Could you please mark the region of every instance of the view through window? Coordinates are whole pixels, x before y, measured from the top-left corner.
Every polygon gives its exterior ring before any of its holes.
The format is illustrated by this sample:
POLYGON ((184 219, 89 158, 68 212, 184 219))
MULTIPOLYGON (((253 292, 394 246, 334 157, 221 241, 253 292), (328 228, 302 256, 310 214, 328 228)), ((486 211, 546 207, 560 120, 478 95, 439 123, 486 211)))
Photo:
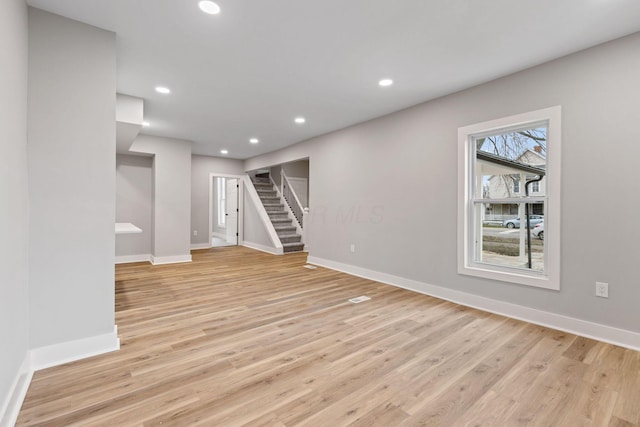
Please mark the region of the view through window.
POLYGON ((544 222, 547 191, 546 167, 547 163, 547 128, 544 123, 495 133, 472 136, 471 141, 473 153, 471 195, 470 235, 473 239, 471 259, 476 263, 526 271, 544 273, 545 268, 544 222))

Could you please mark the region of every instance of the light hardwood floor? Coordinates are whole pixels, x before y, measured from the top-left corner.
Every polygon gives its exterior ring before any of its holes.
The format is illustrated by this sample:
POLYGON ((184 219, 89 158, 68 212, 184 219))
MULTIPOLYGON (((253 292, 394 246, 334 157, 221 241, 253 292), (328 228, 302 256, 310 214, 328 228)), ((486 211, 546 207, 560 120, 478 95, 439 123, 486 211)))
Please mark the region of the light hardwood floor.
POLYGON ((18 420, 18 425, 83 426, 175 425, 180 426, 404 426, 421 425, 444 426, 640 426, 640 353, 469 308, 323 268, 304 269, 305 253, 277 257, 240 247, 194 251, 194 263, 165 266, 142 264, 119 265, 116 269, 116 316, 122 348, 116 352, 36 372, 18 420), (364 294, 372 300, 352 305, 347 299, 364 294))

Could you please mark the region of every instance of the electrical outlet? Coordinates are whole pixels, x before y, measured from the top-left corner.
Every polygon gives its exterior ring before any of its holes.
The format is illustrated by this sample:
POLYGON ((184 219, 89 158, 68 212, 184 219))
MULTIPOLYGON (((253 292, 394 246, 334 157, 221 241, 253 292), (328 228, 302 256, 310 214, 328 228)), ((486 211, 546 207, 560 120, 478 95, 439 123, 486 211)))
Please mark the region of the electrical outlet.
POLYGON ((608 283, 600 282, 596 282, 596 296, 604 298, 608 298, 608 283))
POLYGON ((193 236, 197 236, 198 233, 197 230, 193 230, 193 236))
POLYGON ((355 244, 352 243, 350 246, 350 251, 351 253, 355 253, 355 244))

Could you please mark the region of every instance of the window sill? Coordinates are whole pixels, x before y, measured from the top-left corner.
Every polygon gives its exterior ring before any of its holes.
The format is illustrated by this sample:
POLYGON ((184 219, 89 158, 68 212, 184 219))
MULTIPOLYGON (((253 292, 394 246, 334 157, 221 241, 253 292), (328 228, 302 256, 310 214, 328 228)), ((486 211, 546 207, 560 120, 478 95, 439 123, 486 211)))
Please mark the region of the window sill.
POLYGON ((547 276, 542 274, 528 274, 524 272, 519 272, 514 269, 499 269, 499 267, 491 267, 480 264, 475 264, 467 266, 459 266, 458 273, 464 275, 523 285, 553 290, 560 290, 559 280, 547 276))

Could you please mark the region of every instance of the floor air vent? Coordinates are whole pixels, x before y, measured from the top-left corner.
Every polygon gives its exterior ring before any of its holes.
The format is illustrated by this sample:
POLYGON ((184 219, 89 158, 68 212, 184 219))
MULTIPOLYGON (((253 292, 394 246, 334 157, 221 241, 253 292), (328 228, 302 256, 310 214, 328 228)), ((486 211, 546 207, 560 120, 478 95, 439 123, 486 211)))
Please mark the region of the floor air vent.
POLYGON ((304 268, 310 269, 312 270, 317 268, 317 267, 313 265, 307 264, 308 265, 304 265, 304 268))
POLYGON ((354 304, 366 301, 371 299, 370 297, 364 296, 360 296, 350 299, 349 298, 349 302, 354 303, 354 304))

